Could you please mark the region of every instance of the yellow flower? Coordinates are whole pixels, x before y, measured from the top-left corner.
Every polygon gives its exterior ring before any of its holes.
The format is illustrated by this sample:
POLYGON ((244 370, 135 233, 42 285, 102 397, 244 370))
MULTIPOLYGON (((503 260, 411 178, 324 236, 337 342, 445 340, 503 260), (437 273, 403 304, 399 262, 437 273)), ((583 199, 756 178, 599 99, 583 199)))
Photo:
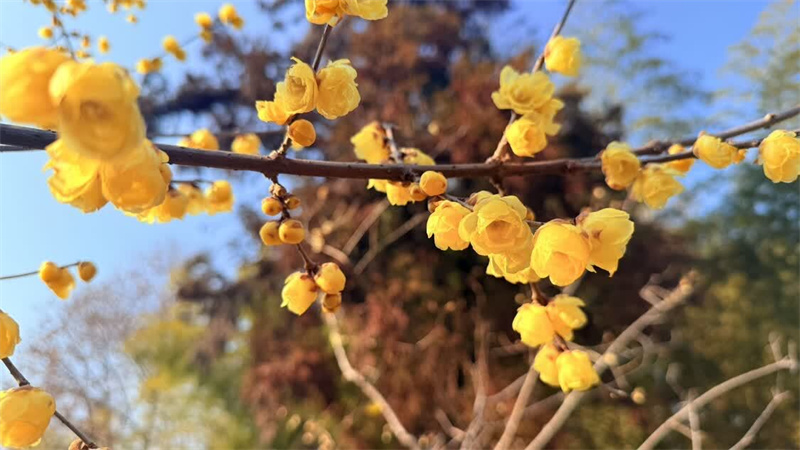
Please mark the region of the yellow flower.
POLYGON ((531 347, 536 347, 540 345, 552 342, 555 333, 545 306, 532 303, 527 303, 518 308, 517 312, 512 324, 512 328, 520 334, 522 342, 531 347))
POLYGON ((211 28, 213 24, 213 20, 210 14, 205 12, 202 12, 195 14, 194 19, 196 24, 202 28, 207 29, 211 28))
MULTIPOLYGON (((691 168, 695 162, 695 158, 690 157, 679 160, 671 161, 667 163, 668 166, 677 171, 683 174, 687 173, 691 168)), ((678 144, 672 144, 668 149, 668 154, 670 155, 681 154, 685 152, 685 147, 678 144)))
POLYGON ((580 70, 581 62, 580 41, 576 38, 565 38, 562 36, 556 36, 547 43, 544 53, 546 66, 549 71, 554 72, 561 73, 568 76, 576 76, 580 70))
POLYGON ((468 247, 469 243, 460 237, 458 231, 460 221, 470 213, 469 209, 456 202, 446 201, 442 201, 436 208, 434 212, 429 216, 426 227, 428 237, 434 237, 434 242, 436 247, 441 250, 462 250, 468 247))
POLYGON ((110 44, 108 38, 104 36, 100 36, 97 42, 98 50, 101 54, 103 54, 108 53, 110 49, 110 44))
POLYGON ((381 163, 389 158, 389 150, 386 144, 386 136, 384 130, 376 120, 365 126, 355 135, 351 138, 351 142, 354 146, 354 151, 357 158, 365 161, 371 164, 381 163))
POLYGON ((262 200, 262 210, 266 215, 271 216, 275 216, 279 214, 283 211, 283 206, 281 201, 273 197, 267 197, 262 200))
POLYGON ((168 35, 163 39, 162 44, 163 49, 168 53, 172 54, 177 60, 182 61, 186 60, 186 54, 177 40, 174 36, 168 35))
POLYGON ((317 297, 318 293, 318 289, 317 285, 311 277, 307 274, 299 272, 295 272, 286 279, 284 287, 282 291, 282 302, 281 307, 286 307, 293 313, 297 315, 301 315, 313 304, 317 297))
POLYGON ((111 163, 102 164, 100 168, 103 196, 118 208, 130 213, 138 213, 158 205, 164 201, 171 179, 171 172, 167 164, 168 158, 166 154, 157 148, 148 140, 144 140, 141 145, 124 157, 111 163))
POLYGON ((204 128, 192 133, 189 139, 192 148, 204 150, 219 150, 219 143, 216 137, 208 129, 204 128))
POLYGON ((300 244, 305 238, 305 230, 301 222, 295 219, 289 219, 281 222, 279 229, 279 236, 282 242, 288 244, 300 244))
POLYGON ((674 178, 680 174, 669 167, 657 164, 648 164, 641 173, 633 185, 631 191, 631 196, 634 200, 646 203, 650 208, 657 209, 663 208, 666 204, 670 197, 681 193, 685 188, 674 178))
POLYGON ((530 268, 530 257, 532 249, 532 240, 531 244, 514 252, 489 255, 489 263, 486 270, 486 274, 499 278, 503 278, 507 281, 513 284, 517 284, 522 283, 526 284, 539 281, 540 277, 530 268))
POLYGON ((343 116, 354 110, 360 102, 360 97, 355 80, 357 73, 348 59, 342 59, 331 62, 317 74, 318 87, 317 110, 324 118, 331 120, 343 116))
POLYGON ((793 131, 775 130, 767 138, 763 140, 759 148, 759 162, 763 164, 765 176, 775 183, 781 182, 788 183, 795 181, 800 173, 800 142, 793 131))
POLYGON ((47 286, 50 289, 61 299, 67 299, 75 285, 75 281, 68 269, 59 267, 51 262, 47 261, 42 263, 39 270, 39 277, 47 286))
POLYGON ((554 331, 567 341, 573 340, 573 330, 583 327, 586 323, 587 319, 580 307, 586 306, 583 301, 576 297, 561 294, 556 296, 547 304, 546 309, 550 323, 554 331))
POLYGON ((402 206, 415 201, 411 193, 410 186, 406 186, 403 182, 386 181, 384 187, 387 199, 391 205, 402 206))
POLYGON ((140 90, 124 69, 112 63, 96 64, 92 62, 77 63, 71 60, 62 64, 54 74, 50 84, 51 101, 58 106, 59 136, 69 148, 91 158, 106 160, 119 156, 140 146, 145 137, 145 123, 139 111, 137 100, 140 90))
POLYGON ((103 207, 108 202, 103 195, 101 179, 99 173, 100 163, 77 154, 66 147, 64 141, 60 139, 45 147, 50 158, 44 169, 54 169, 54 174, 48 178, 48 186, 52 194, 57 201, 71 205, 80 209, 86 213, 95 211, 103 207))
POLYGON ((0 359, 9 357, 13 355, 15 348, 21 341, 19 334, 19 326, 11 317, 1 310, 0 311, 0 359))
POLYGON ((53 37, 53 33, 52 28, 48 27, 43 27, 39 28, 38 33, 39 37, 43 39, 50 39, 53 37))
POLYGON ((588 356, 585 352, 578 350, 574 350, 561 353, 556 360, 556 364, 558 373, 558 382, 564 392, 569 392, 572 390, 582 391, 587 390, 593 386, 600 383, 600 379, 597 373, 594 369, 588 356))
POLYGON ((55 402, 52 396, 40 389, 29 386, 25 386, 0 392, 0 445, 7 448, 23 448, 37 445, 44 434, 56 409, 55 402))
POLYGON ((720 138, 704 134, 698 138, 693 147, 693 151, 696 156, 710 166, 717 169, 725 168, 732 164, 741 162, 744 155, 735 146, 723 142, 720 138))
POLYGON ((261 227, 259 231, 259 235, 264 245, 269 246, 281 245, 283 242, 280 238, 279 231, 280 223, 276 221, 268 221, 261 227))
POLYGON ((533 112, 547 103, 551 98, 555 90, 554 85, 544 73, 540 72, 520 74, 510 66, 505 66, 502 70, 500 76, 500 85, 499 90, 492 93, 492 99, 498 109, 511 109, 522 115, 533 112))
POLYGON ((534 245, 531 257, 531 266, 538 276, 542 278, 549 277, 553 284, 559 286, 566 286, 577 280, 583 273, 589 262, 590 248, 588 240, 577 226, 558 220, 553 220, 540 227, 533 236, 534 245))
POLYGON ((97 270, 96 266, 92 263, 87 261, 79 262, 78 269, 78 273, 81 280, 85 282, 89 282, 97 275, 97 270))
POLYGON ((379 192, 386 193, 387 190, 388 180, 370 179, 368 181, 367 189, 374 189, 379 192))
POLYGON ((177 187, 178 191, 184 194, 188 200, 186 212, 191 215, 196 215, 205 211, 205 199, 201 190, 197 187, 189 183, 180 183, 177 187))
POLYGON ((242 28, 244 23, 243 19, 239 16, 237 11, 233 5, 229 3, 226 3, 220 8, 218 13, 220 21, 224 24, 228 25, 238 30, 242 28))
POLYGON ((314 144, 316 140, 316 133, 313 124, 307 120, 303 119, 299 119, 294 121, 289 127, 288 134, 293 143, 301 147, 308 147, 314 144))
POLYGON ((328 262, 321 265, 315 277, 315 281, 318 287, 324 292, 328 294, 338 294, 344 289, 346 282, 346 277, 337 264, 332 262, 328 262))
POLYGON ((126 21, 132 24, 134 24, 138 23, 138 19, 134 14, 130 14, 126 16, 126 21))
POLYGON ((292 59, 295 63, 288 70, 283 81, 277 83, 275 97, 274 101, 281 109, 290 115, 312 111, 316 106, 318 90, 317 82, 312 68, 307 64, 298 59, 293 57, 292 59))
POLYGON ((274 101, 256 101, 256 107, 259 119, 265 122, 271 123, 275 123, 279 125, 285 125, 291 115, 279 104, 274 101))
POLYGON ((155 222, 160 223, 167 223, 174 219, 181 220, 186 215, 190 200, 187 196, 177 190, 170 189, 167 193, 162 203, 154 207, 137 214, 137 217, 140 221, 151 224, 155 222))
POLYGON ((530 228, 526 221, 527 209, 516 196, 489 195, 476 202, 472 212, 462 219, 459 225, 459 234, 462 239, 469 242, 477 253, 484 256, 492 254, 507 253, 525 246, 530 242, 531 238, 530 228))
POLYGON ((558 371, 556 363, 557 359, 560 354, 559 350, 551 344, 545 344, 538 351, 534 360, 534 368, 539 374, 540 379, 545 383, 552 386, 558 386, 558 371))
POLYGON ((446 192, 448 183, 446 178, 442 173, 433 171, 427 171, 422 174, 420 181, 420 186, 426 195, 431 196, 436 196, 444 194, 446 192))
POLYGON ((601 155, 602 170, 606 178, 606 183, 611 189, 622 190, 626 188, 632 184, 639 174, 641 166, 641 163, 635 154, 631 152, 630 148, 627 144, 613 141, 606 148, 601 155))
POLYGON ((146 75, 151 73, 160 71, 163 65, 161 58, 154 58, 152 59, 141 59, 137 61, 136 67, 136 71, 141 74, 146 75))
POLYGON ((0 114, 9 120, 14 122, 32 124, 42 128, 54 129, 57 124, 57 110, 50 98, 48 88, 51 78, 59 65, 69 60, 69 56, 63 52, 41 47, 34 47, 4 55, 0 60, 0 114))
POLYGON ((547 136, 554 136, 560 129, 560 125, 556 124, 552 122, 552 116, 548 119, 545 115, 533 112, 525 115, 508 126, 505 133, 512 150, 517 156, 524 157, 531 157, 544 149, 547 145, 547 136))
POLYGON ((630 220, 628 212, 612 208, 607 208, 579 216, 577 220, 578 225, 588 237, 590 248, 589 265, 588 269, 594 271, 593 266, 599 267, 609 272, 609 276, 613 276, 617 269, 619 261, 625 253, 627 245, 632 236, 634 229, 634 223, 630 220))
POLYGON ((306 19, 313 24, 322 25, 328 23, 332 19, 341 15, 344 11, 341 11, 340 0, 305 0, 306 19))
POLYGON ((258 155, 261 144, 261 139, 255 134, 250 133, 236 136, 231 146, 231 150, 235 153, 241 154, 258 155))
POLYGON ((646 393, 644 389, 640 387, 636 387, 631 393, 630 397, 633 402, 638 405, 643 405, 646 401, 646 393))
POLYGON ((222 212, 228 212, 232 210, 234 201, 234 197, 230 183, 224 179, 213 182, 210 188, 206 190, 205 194, 206 210, 211 215, 222 212))
POLYGON ((379 20, 387 17, 388 13, 387 4, 388 0, 339 0, 342 5, 343 3, 344 13, 348 15, 355 16, 368 20, 379 20))

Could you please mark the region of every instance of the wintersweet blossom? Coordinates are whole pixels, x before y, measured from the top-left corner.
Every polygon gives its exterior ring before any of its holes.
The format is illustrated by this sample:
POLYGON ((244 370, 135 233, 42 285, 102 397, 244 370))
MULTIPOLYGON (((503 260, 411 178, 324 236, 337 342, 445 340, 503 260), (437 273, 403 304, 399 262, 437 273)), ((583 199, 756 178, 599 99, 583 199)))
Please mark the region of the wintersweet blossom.
POLYGON ((498 90, 492 93, 492 99, 498 109, 511 109, 521 115, 533 112, 547 104, 555 91, 555 86, 544 73, 538 72, 521 74, 510 66, 505 66, 502 70, 500 76, 500 86, 498 90))
POLYGON ((648 164, 642 171, 632 186, 631 191, 631 197, 637 201, 643 202, 652 209, 659 209, 663 208, 671 197, 683 192, 684 188, 675 178, 681 174, 668 166, 657 164, 648 164))
POLYGON ((232 188, 229 182, 225 180, 217 180, 205 191, 205 199, 206 211, 211 215, 222 212, 229 212, 232 210, 235 199, 233 193, 232 188))
POLYGON ((580 70, 582 61, 580 48, 581 44, 579 39, 575 38, 566 38, 559 35, 551 39, 547 44, 544 51, 546 68, 550 71, 559 73, 569 76, 576 76, 580 70))
MULTIPOLYGON (((667 165, 673 169, 683 174, 687 174, 696 161, 695 158, 689 157, 682 159, 668 162, 667 165)), ((673 144, 668 148, 667 153, 670 155, 682 154, 686 151, 685 147, 679 144, 673 144)))
POLYGON ((527 209, 516 196, 488 195, 478 200, 473 209, 459 224, 459 236, 464 240, 469 242, 477 253, 484 256, 494 254, 510 252, 526 246, 530 242, 532 235, 530 228, 526 221, 527 209))
POLYGON ((627 144, 615 141, 612 141, 601 154, 601 158, 602 170, 606 178, 606 183, 611 189, 618 190, 623 190, 632 184, 639 174, 641 167, 640 161, 627 144))
POLYGON ((734 146, 724 142, 719 138, 714 136, 702 134, 693 145, 693 151, 696 156, 711 167, 718 169, 722 169, 727 167, 732 164, 739 164, 744 158, 744 153, 734 146))
POLYGON ((448 183, 446 178, 442 173, 433 171, 427 171, 422 174, 419 183, 420 187, 425 194, 429 196, 435 196, 442 195, 446 192, 448 183))
POLYGON ((50 289, 61 299, 64 300, 68 298, 72 290, 75 286, 75 281, 72 275, 67 268, 62 268, 51 262, 45 260, 40 267, 39 272, 39 277, 46 285, 50 289))
POLYGON ((49 425, 50 421, 56 410, 55 401, 51 395, 41 389, 28 386, 24 386, 0 392, 0 445, 6 448, 23 448, 37 446, 49 425))
POLYGON ((429 216, 426 227, 426 231, 429 238, 433 237, 435 246, 441 250, 463 250, 469 246, 469 242, 461 238, 458 232, 459 225, 463 218, 469 214, 470 210, 457 202, 447 201, 442 201, 436 207, 432 214, 429 216))
POLYGON ((572 390, 584 391, 600 383, 600 379, 597 373, 594 369, 587 353, 579 350, 572 350, 561 353, 556 359, 556 363, 558 374, 558 383, 564 392, 569 392, 572 390))
POLYGON ((342 59, 331 62, 317 74, 318 92, 316 108, 318 112, 327 119, 332 120, 343 116, 354 110, 360 102, 361 98, 355 80, 357 73, 348 59, 342 59))
POLYGON ((315 143, 316 139, 316 132, 314 126, 310 121, 304 119, 294 120, 289 127, 288 134, 293 143, 300 147, 309 147, 315 143))
POLYGON ((545 383, 552 386, 559 386, 558 379, 558 371, 556 363, 557 359, 560 354, 559 350, 553 344, 545 344, 538 351, 534 359, 534 368, 539 374, 539 378, 545 383))
POLYGON ((587 238, 578 227, 561 220, 553 220, 538 228, 533 237, 533 249, 531 255, 530 265, 539 277, 544 278, 548 277, 553 284, 559 286, 566 286, 577 280, 583 273, 589 262, 590 246, 587 238))
POLYGON ((13 356, 15 348, 21 341, 19 331, 19 327, 16 321, 0 309, 0 359, 13 356))
POLYGON ((619 261, 625 253, 627 245, 631 238, 634 230, 634 224, 630 219, 630 215, 624 211, 612 208, 604 208, 604 209, 579 216, 577 220, 578 227, 587 235, 590 247, 589 263, 588 270, 594 271, 593 265, 599 267, 609 272, 609 276, 613 276, 617 269, 619 261))
POLYGON ((386 144, 386 136, 384 130, 376 120, 365 126, 355 135, 351 139, 356 157, 371 164, 381 163, 389 158, 389 150, 386 144))
POLYGON ((286 307, 293 313, 297 315, 302 315, 314 302, 318 295, 319 289, 312 277, 305 273, 299 272, 295 272, 286 279, 281 293, 282 301, 281 307, 286 307))
POLYGON ((585 306, 585 303, 577 297, 561 294, 554 297, 546 306, 547 315, 553 331, 569 342, 573 339, 573 330, 581 328, 587 323, 587 318, 581 308, 585 306))
POLYGON ((759 161, 763 166, 765 176, 775 183, 783 182, 788 183, 795 181, 800 173, 800 142, 793 131, 777 130, 771 133, 762 142, 759 148, 759 161))
POLYGON ((236 136, 231 145, 231 150, 235 153, 253 155, 258 155, 261 144, 260 138, 255 133, 249 133, 236 136))
POLYGON ((281 110, 291 115, 312 111, 316 106, 318 90, 318 86, 314 72, 310 66, 297 58, 292 57, 293 64, 288 70, 283 81, 277 83, 274 101, 281 110))
POLYGON ((97 275, 97 270, 96 266, 92 263, 87 261, 83 261, 78 264, 78 273, 81 280, 85 282, 89 282, 97 275))
POLYGON ((339 294, 344 289, 346 282, 346 277, 338 265, 332 262, 321 264, 314 278, 317 285, 322 291, 328 294, 339 294))
POLYGON ((33 47, 4 55, 0 60, 0 114, 12 122, 32 124, 42 128, 54 129, 58 122, 58 112, 55 105, 50 99, 48 87, 53 75, 61 64, 69 60, 69 55, 61 51, 40 47, 33 47))

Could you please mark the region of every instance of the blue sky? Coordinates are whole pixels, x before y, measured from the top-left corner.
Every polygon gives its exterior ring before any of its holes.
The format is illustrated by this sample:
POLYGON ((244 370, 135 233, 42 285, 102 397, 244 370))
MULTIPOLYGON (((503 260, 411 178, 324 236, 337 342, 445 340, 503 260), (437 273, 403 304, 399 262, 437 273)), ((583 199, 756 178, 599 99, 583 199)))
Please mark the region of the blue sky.
MULTIPOLYGON (((98 282, 110 278, 110 274, 147 264, 149 256, 156 252, 187 256, 202 250, 214 251, 218 263, 233 269, 243 254, 225 247, 227 239, 219 238, 243 232, 236 215, 199 216, 163 225, 146 225, 124 215, 109 205, 97 213, 86 215, 71 207, 57 203, 50 194, 46 185, 47 174, 41 170, 46 160, 44 152, 0 153, 0 276, 35 270, 44 259, 64 264, 80 260, 92 260, 99 268, 98 282)), ((680 62, 682 67, 698 73, 700 83, 707 88, 714 85, 718 70, 726 60, 726 49, 746 36, 767 3, 760 1, 652 1, 637 3, 637 7, 649 11, 645 26, 668 34, 673 38, 662 45, 663 56, 680 62)), ((197 32, 192 16, 199 11, 215 12, 223 1, 151 1, 135 26, 124 21, 125 14, 109 15, 98 1, 90 1, 90 11, 72 23, 81 30, 90 30, 94 38, 104 34, 111 41, 112 51, 100 60, 111 60, 130 68, 138 58, 160 54, 160 41, 166 34, 173 34, 180 40, 197 32)), ((59 307, 59 301, 36 277, 0 282, 0 306, 18 320, 23 329, 24 339, 35 340, 38 311, 59 307)), ((19 1, 1 0, 0 5, 0 43, 16 48, 42 44, 37 35, 37 28, 48 23, 48 16, 44 10, 19 1)), ((515 9, 493 25, 493 36, 499 48, 514 49, 518 42, 510 42, 505 30, 523 18, 535 24, 537 42, 543 42, 564 9, 564 1, 515 1, 515 9)), ((255 35, 265 31, 255 20, 262 16, 252 1, 234 2, 246 21, 244 32, 255 35)), ((258 198, 255 192, 243 193, 243 183, 264 179, 256 176, 244 178, 235 188, 239 198, 258 198)), ((164 71, 170 78, 177 79, 185 68, 168 60, 164 71)), ((594 0, 578 1, 576 8, 602 8, 604 3, 594 0)), ((198 43, 189 50, 189 64, 199 64, 198 43)), ((281 36, 300 36, 307 25, 303 22, 281 36)), ((205 177, 225 177, 223 172, 209 173, 205 177)), ((565 33, 581 24, 574 23, 566 27, 565 33)), ((292 39, 281 39, 288 47, 292 39)), ((195 124, 186 124, 186 129, 191 130, 195 124)))

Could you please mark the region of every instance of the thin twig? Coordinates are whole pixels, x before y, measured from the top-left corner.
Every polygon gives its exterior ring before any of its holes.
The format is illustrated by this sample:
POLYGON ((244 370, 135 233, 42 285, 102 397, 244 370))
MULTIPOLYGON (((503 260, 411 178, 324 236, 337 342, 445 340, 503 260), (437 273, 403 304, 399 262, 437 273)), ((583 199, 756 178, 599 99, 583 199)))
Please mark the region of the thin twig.
POLYGON ((692 450, 702 450, 702 439, 700 433, 700 422, 696 406, 695 408, 694 402, 696 395, 695 391, 690 391, 688 398, 688 415, 690 427, 690 435, 692 446, 692 450))
MULTIPOLYGON (((0 281, 25 277, 37 275, 39 274, 39 270, 24 273, 5 276, 0 277, 0 281)), ((77 266, 82 262, 78 261, 78 262, 67 264, 68 265, 59 266, 61 269, 73 267, 77 266)))
POLYGON ((365 376, 354 368, 351 364, 343 346, 343 341, 335 314, 323 313, 323 317, 328 327, 328 337, 338 365, 345 379, 356 384, 369 399, 381 407, 381 412, 390 428, 401 444, 413 450, 420 450, 417 439, 407 431, 400 421, 397 415, 387 401, 374 385, 367 380, 365 376))
POLYGON ((504 430, 498 442, 493 450, 504 450, 509 448, 514 438, 525 409, 538 379, 538 373, 534 368, 532 361, 529 368, 504 430))
POLYGON ((715 399, 728 392, 741 386, 761 378, 783 370, 795 370, 797 366, 797 362, 788 357, 783 359, 749 371, 727 380, 717 385, 687 404, 658 427, 645 441, 639 448, 639 450, 647 450, 652 449, 670 432, 672 423, 680 422, 686 419, 691 408, 700 408, 715 399))
POLYGON ((428 218, 429 213, 425 212, 423 213, 418 213, 407 221, 401 226, 396 229, 390 234, 378 245, 370 249, 357 263, 354 267, 353 272, 356 276, 361 274, 369 263, 382 251, 389 245, 396 241, 412 230, 428 218))
MULTIPOLYGON (((54 415, 82 441, 87 446, 92 449, 97 448, 97 445, 84 433, 59 412, 55 411, 54 415)), ((27 379, 12 362, 9 358, 3 358, 2 361, 11 375, 17 382, 20 387, 28 386, 32 384, 27 379)))
POLYGON ((388 200, 384 199, 375 204, 369 213, 368 217, 363 221, 359 225, 342 249, 342 252, 347 255, 351 255, 350 254, 364 235, 380 217, 384 211, 388 208, 389 204, 388 200))
POLYGON ((755 439, 758 433, 782 402, 791 398, 791 394, 787 390, 774 396, 750 428, 738 442, 732 446, 730 450, 743 450, 749 446, 755 439))

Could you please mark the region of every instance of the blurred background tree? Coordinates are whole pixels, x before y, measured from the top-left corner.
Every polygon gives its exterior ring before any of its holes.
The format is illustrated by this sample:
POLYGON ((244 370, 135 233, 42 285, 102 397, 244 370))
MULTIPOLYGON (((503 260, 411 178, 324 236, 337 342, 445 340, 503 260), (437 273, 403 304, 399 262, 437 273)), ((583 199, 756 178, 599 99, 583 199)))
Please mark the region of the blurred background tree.
MULTIPOLYGON (((52 322, 54 337, 63 326, 72 334, 41 342, 42 367, 61 367, 53 376, 60 408, 81 419, 98 441, 120 447, 301 448, 398 448, 379 411, 355 386, 344 381, 329 348, 326 329, 316 313, 295 318, 279 307, 284 276, 302 264, 294 248, 262 248, 257 233, 263 219, 255 206, 268 187, 261 178, 238 200, 238 214, 249 233, 229 242, 232 249, 247 249, 235 277, 226 277, 211 255, 200 254, 174 268, 165 294, 149 286, 106 285, 71 303, 64 316, 52 322), (85 351, 105 355, 103 368, 92 365, 64 377, 60 358, 85 361, 85 351), (148 303, 108 302, 122 293, 138 292, 148 303)), ((576 294, 587 301, 590 324, 576 335, 579 343, 596 346, 623 329, 650 306, 637 295, 654 273, 668 286, 693 267, 702 275, 700 289, 677 322, 660 325, 653 333, 666 343, 654 366, 627 380, 646 389, 648 402, 641 406, 602 390, 583 406, 551 444, 555 448, 615 448, 636 446, 684 400, 664 380, 668 365, 680 368, 679 385, 702 390, 771 358, 765 343, 770 332, 798 341, 798 195, 796 186, 768 184, 757 166, 738 166, 721 199, 692 198, 712 207, 690 219, 674 211, 657 216, 634 209, 638 226, 616 278, 586 277, 576 294)), ((496 393, 526 372, 526 354, 510 327, 517 305, 509 299, 526 290, 484 274, 485 260, 471 253, 439 252, 424 234, 425 205, 392 208, 359 180, 307 180, 282 179, 304 202, 302 220, 308 224, 313 252, 341 263, 349 278, 341 318, 347 351, 354 365, 380 389, 410 433, 430 439, 441 432, 442 415, 462 429, 470 422, 478 383, 474 368, 482 346, 488 347, 487 393, 496 393)), ((362 102, 357 111, 333 123, 314 117, 320 139, 303 157, 352 160, 350 137, 371 120, 395 123, 399 145, 422 148, 441 162, 480 162, 491 155, 509 118, 490 103, 500 68, 508 62, 520 70, 529 66, 543 42, 530 42, 508 55, 491 41, 489 23, 513 4, 464 0, 393 2, 390 17, 377 23, 349 20, 337 26, 325 56, 349 58, 357 69, 362 102)), ((587 77, 560 87, 562 132, 541 158, 591 156, 613 139, 680 136, 717 123, 693 116, 679 106, 693 102, 736 103, 738 119, 798 103, 798 28, 784 2, 770 5, 749 38, 731 49, 729 68, 747 66, 720 92, 705 93, 678 64, 659 55, 656 42, 669 38, 641 27, 643 12, 623 2, 578 13, 575 22, 593 24, 578 31, 587 52, 587 77)), ((293 44, 265 38, 302 22, 302 5, 288 1, 261 2, 266 37, 252 40, 219 33, 203 53, 214 74, 191 69, 177 86, 155 73, 143 82, 143 107, 152 134, 168 134, 187 122, 222 131, 259 129, 266 149, 274 148, 282 135, 256 119, 254 100, 270 98, 292 55, 312 56, 321 29, 315 27, 293 44)), ((505 187, 532 208, 540 220, 576 215, 582 207, 621 206, 625 197, 605 190, 601 176, 585 175, 506 179, 505 187)), ((708 447, 729 446, 742 435, 769 399, 770 378, 714 403, 701 417, 708 447)), ((754 447, 798 447, 797 403, 780 408, 754 447)), ((488 412, 484 444, 498 438, 514 398, 497 402, 488 412)), ((556 407, 540 409, 522 422, 515 448, 531 440, 556 407)), ((491 187, 482 180, 453 181, 457 195, 491 187)), ((540 384, 533 395, 539 400, 556 391, 540 384)), ((686 438, 676 434, 666 445, 687 446, 686 438)), ((702 194, 703 180, 690 180, 702 194)))

